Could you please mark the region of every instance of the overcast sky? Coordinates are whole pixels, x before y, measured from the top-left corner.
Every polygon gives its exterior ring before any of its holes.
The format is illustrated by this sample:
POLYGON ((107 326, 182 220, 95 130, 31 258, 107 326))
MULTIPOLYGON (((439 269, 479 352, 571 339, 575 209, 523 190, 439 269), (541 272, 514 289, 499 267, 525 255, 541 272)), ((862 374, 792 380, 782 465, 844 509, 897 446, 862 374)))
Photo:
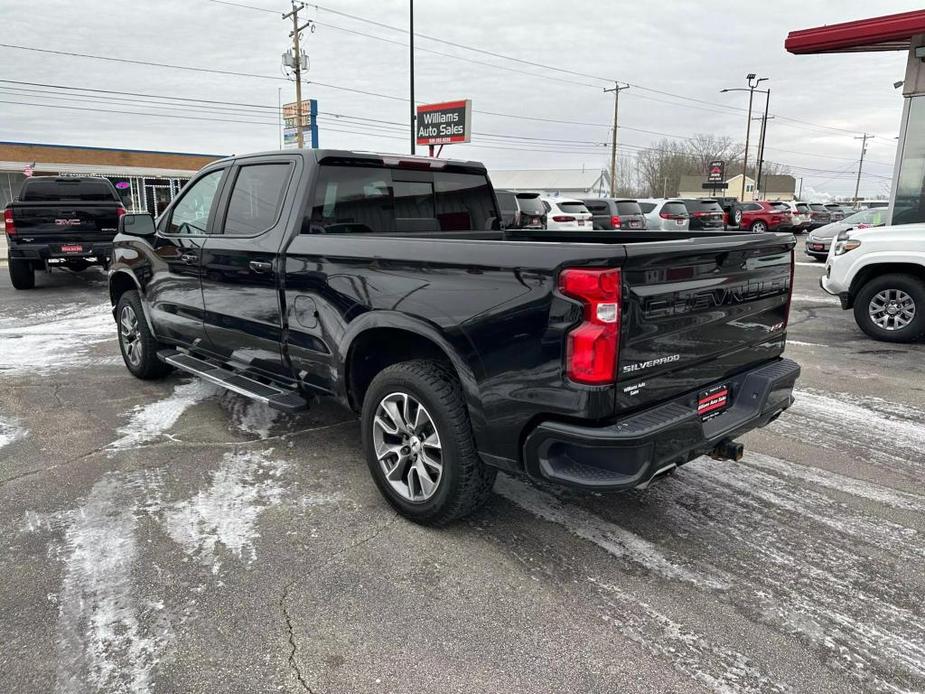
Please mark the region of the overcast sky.
MULTIPOLYGON (((912 1, 819 0, 764 3, 679 1, 667 2, 420 0, 415 5, 416 33, 592 76, 581 76, 529 66, 418 37, 416 45, 416 97, 424 103, 470 97, 474 108, 472 144, 447 147, 448 156, 483 160, 490 168, 601 168, 609 165, 607 142, 613 102, 600 77, 637 84, 620 95, 620 138, 629 165, 635 152, 661 138, 656 132, 680 137, 705 132, 744 140, 746 93, 720 94, 720 88, 744 86, 747 71, 770 77, 772 120, 767 135, 767 158, 790 166, 808 190, 850 195, 860 145, 849 131, 873 133, 860 192, 871 197, 888 189, 902 100, 891 84, 904 76, 905 52, 792 56, 782 46, 789 30, 920 8, 912 1), (570 124, 523 120, 496 113, 575 122, 570 124), (471 62, 426 51, 464 57, 471 62)), ((186 103, 176 109, 128 95, 67 96, 67 100, 44 87, 0 83, 0 136, 2 140, 228 154, 278 148, 275 108, 281 87, 283 101, 294 99, 294 85, 281 78, 280 55, 287 47, 289 26, 276 14, 200 0, 98 0, 29 2, 0 0, 2 42, 24 46, 249 73, 268 79, 197 72, 0 48, 0 79, 258 105, 265 109, 186 103)), ((408 35, 309 6, 303 15, 319 22, 314 33, 305 34, 312 67, 305 78, 332 86, 305 85, 302 96, 319 100, 321 146, 407 153, 410 135, 397 124, 408 123, 408 35), (333 86, 394 97, 363 95, 333 86)), ((408 0, 325 0, 322 6, 390 25, 408 27, 408 0)), ((253 7, 285 11, 288 5, 280 0, 232 0, 253 7)), ((756 116, 764 103, 756 98, 756 116)))

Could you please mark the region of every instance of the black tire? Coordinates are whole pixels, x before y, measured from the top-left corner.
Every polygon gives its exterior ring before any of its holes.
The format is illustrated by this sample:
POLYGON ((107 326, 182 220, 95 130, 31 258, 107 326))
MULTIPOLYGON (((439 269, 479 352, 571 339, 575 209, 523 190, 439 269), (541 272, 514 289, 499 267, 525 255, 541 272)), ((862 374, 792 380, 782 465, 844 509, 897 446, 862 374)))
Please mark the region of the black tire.
POLYGON ((767 224, 760 220, 756 220, 752 225, 750 230, 754 233, 765 233, 768 229, 767 224))
POLYGON ((11 258, 8 254, 8 269, 11 282, 14 288, 18 290, 26 290, 34 288, 35 284, 35 273, 31 261, 11 258))
POLYGON ((132 290, 122 294, 117 304, 115 316, 120 348, 126 368, 136 377, 143 380, 152 380, 161 378, 170 373, 172 367, 157 358, 157 350, 164 348, 154 337, 147 323, 138 291, 132 290), (135 335, 130 338, 128 327, 130 315, 134 317, 135 335))
MULTIPOLYGON (((877 340, 900 343, 916 341, 925 335, 925 282, 915 276, 897 273, 882 275, 874 278, 863 285, 854 300, 854 314, 856 322, 862 331, 877 340), (886 319, 886 326, 878 325, 871 313, 873 300, 882 292, 886 292, 886 297, 892 295, 898 298, 904 295, 912 302, 913 317, 904 325, 897 327, 897 320, 888 318, 883 313, 875 314, 886 319)), ((902 306, 908 311, 910 305, 906 303, 902 306)))
MULTIPOLYGON (((467 409, 458 379, 449 367, 432 360, 415 360, 395 364, 386 368, 375 377, 366 392, 361 413, 362 441, 369 468, 377 487, 389 503, 402 515, 416 523, 433 526, 442 526, 469 514, 484 504, 490 495, 497 471, 485 465, 477 453, 467 409), (375 422, 380 405, 387 397, 406 394, 425 408, 439 439, 442 469, 431 497, 413 502, 394 488, 387 478, 376 451, 375 422)), ((406 463, 408 487, 412 487, 410 463, 406 463)))

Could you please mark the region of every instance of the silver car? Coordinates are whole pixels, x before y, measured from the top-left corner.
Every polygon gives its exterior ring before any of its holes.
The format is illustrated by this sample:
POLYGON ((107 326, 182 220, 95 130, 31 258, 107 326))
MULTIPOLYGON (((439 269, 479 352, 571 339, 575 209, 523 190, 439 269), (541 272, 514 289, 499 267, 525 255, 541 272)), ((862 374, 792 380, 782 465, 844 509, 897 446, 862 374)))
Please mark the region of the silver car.
POLYGON ((832 240, 840 233, 851 229, 881 226, 885 225, 887 209, 881 208, 874 208, 860 211, 846 217, 842 220, 825 225, 810 232, 805 243, 805 253, 812 258, 824 261, 827 257, 832 240))
POLYGON ((646 219, 646 230, 677 231, 685 231, 689 230, 690 215, 686 206, 681 199, 640 199, 636 200, 646 219))

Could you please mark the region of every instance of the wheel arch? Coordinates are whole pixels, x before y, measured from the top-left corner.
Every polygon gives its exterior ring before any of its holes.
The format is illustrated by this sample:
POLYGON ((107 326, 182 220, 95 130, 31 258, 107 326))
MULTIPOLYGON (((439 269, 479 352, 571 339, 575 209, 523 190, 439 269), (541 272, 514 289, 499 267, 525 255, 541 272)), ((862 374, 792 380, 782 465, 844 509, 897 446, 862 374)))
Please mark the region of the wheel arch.
POLYGON ((142 293, 142 289, 136 277, 130 272, 126 270, 116 270, 110 275, 109 282, 109 293, 111 304, 114 310, 124 292, 132 290, 137 290, 142 293))
POLYGON ((866 265, 860 268, 853 278, 849 287, 847 308, 852 308, 857 295, 866 284, 877 277, 888 274, 906 274, 917 278, 925 285, 925 265, 917 263, 897 262, 879 262, 866 265))
POLYGON ((455 340, 435 324, 397 312, 375 311, 366 314, 353 322, 340 344, 339 371, 340 396, 351 409, 357 411, 361 408, 363 397, 375 375, 391 364, 418 358, 429 358, 444 362, 452 369, 460 382, 477 443, 482 450, 486 428, 477 376, 471 361, 474 357, 466 351, 472 348, 460 330, 455 340))

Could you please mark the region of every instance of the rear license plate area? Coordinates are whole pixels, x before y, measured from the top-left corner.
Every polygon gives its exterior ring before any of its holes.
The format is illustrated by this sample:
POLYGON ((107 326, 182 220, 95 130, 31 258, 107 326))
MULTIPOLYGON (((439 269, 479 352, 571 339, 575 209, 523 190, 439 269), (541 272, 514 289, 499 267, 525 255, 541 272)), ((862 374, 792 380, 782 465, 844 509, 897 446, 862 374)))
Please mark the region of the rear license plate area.
POLYGON ((84 249, 83 245, 77 244, 61 244, 59 248, 60 253, 67 255, 78 253, 83 253, 84 249))
POLYGON ((727 384, 722 384, 702 391, 698 394, 697 409, 698 414, 704 422, 720 414, 728 408, 730 397, 730 390, 727 384))

